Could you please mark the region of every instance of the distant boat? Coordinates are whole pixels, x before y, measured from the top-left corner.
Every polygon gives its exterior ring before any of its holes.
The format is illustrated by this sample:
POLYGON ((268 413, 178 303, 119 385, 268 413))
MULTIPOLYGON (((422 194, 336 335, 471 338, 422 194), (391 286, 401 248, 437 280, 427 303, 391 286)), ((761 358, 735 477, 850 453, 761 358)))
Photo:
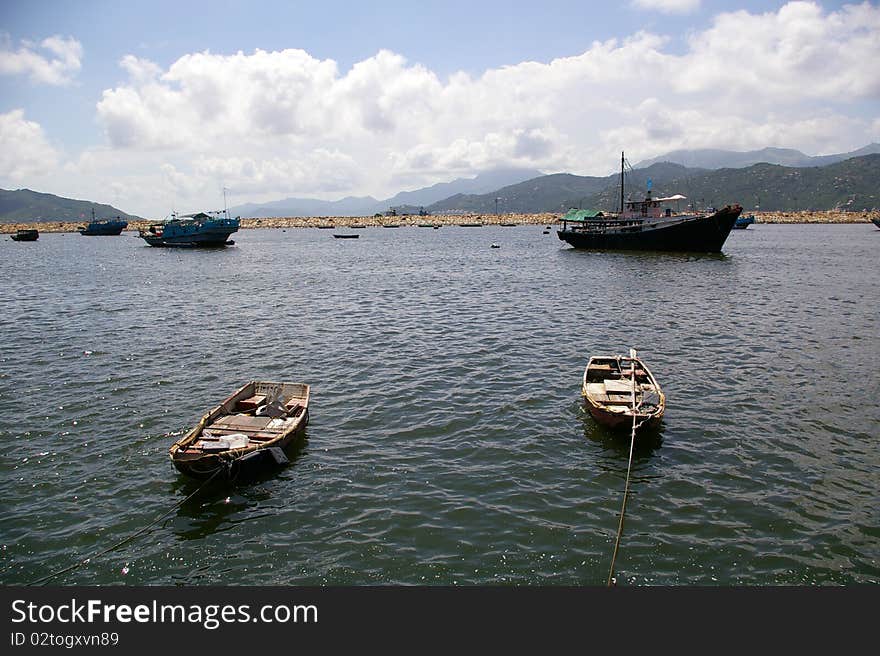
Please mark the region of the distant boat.
POLYGON ((754 215, 749 215, 747 216, 739 216, 734 224, 733 229, 746 229, 756 221, 754 215))
POLYGON ((356 225, 351 225, 350 228, 355 229, 363 229, 367 226, 364 225, 358 224, 356 225))
POLYGON ((34 229, 19 229, 16 233, 9 236, 15 241, 34 241, 38 240, 39 236, 38 230, 34 229))
POLYGON ((500 245, 496 243, 492 243, 490 247, 491 248, 495 249, 500 248, 500 245))
POLYGON ((228 212, 224 211, 206 212, 180 216, 172 213, 171 218, 161 223, 153 224, 147 229, 141 229, 138 236, 146 241, 150 246, 163 247, 216 247, 234 244, 228 237, 239 229, 240 218, 229 219, 228 212))
POLYGON ((123 230, 128 226, 128 222, 118 217, 114 219, 96 220, 94 210, 92 208, 92 219, 87 226, 78 228, 78 232, 84 236, 111 236, 120 235, 123 230))
POLYGON ((633 250, 699 252, 720 252, 743 208, 738 204, 707 213, 684 214, 672 213, 671 209, 661 210, 661 202, 683 200, 684 196, 676 195, 665 198, 652 198, 649 190, 644 200, 624 202, 624 157, 622 152, 621 160, 620 213, 585 217, 584 210, 571 210, 561 219, 563 223, 562 229, 557 231, 559 239, 578 249, 607 250, 633 250))
POLYGON ((638 357, 635 349, 630 349, 630 356, 592 356, 583 374, 582 393, 590 413, 598 422, 611 428, 623 428, 642 427, 653 428, 659 424, 665 409, 665 396, 653 375, 638 357))
POLYGON ((202 417, 199 423, 171 446, 169 454, 174 465, 181 473, 196 478, 204 479, 216 475, 222 478, 232 479, 246 466, 263 462, 282 464, 288 460, 281 449, 289 444, 308 425, 310 388, 308 384, 261 381, 251 381, 240 388, 220 404, 202 417))
POLYGON ((335 225, 331 225, 333 224, 329 225, 322 225, 316 226, 320 229, 335 229, 335 225))
POLYGON ((461 227, 483 227, 483 223, 459 223, 458 226, 461 227))
POLYGON ((386 228, 398 228, 401 226, 398 224, 383 224, 383 227, 386 228))
POLYGON ((359 238, 359 234, 355 233, 333 233, 333 237, 337 239, 355 239, 359 238))
POLYGON ((499 225, 502 227, 515 227, 519 224, 513 223, 500 223, 499 225))
POLYGON ((423 223, 422 224, 418 224, 418 227, 427 228, 433 228, 436 226, 432 223, 426 223, 428 224, 423 223))

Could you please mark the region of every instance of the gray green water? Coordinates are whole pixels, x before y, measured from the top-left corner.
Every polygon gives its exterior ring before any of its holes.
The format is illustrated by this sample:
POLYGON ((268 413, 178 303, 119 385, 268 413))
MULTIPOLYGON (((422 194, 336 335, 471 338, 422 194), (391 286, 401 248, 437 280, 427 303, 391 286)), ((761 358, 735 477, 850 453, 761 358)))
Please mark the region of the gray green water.
POLYGON ((45 234, 32 244, 0 240, 0 439, 2 455, 0 583, 24 584, 103 549, 147 524, 198 487, 174 471, 166 450, 203 412, 248 379, 300 380, 312 384, 311 423, 288 468, 257 480, 204 490, 147 535, 54 581, 61 584, 239 584, 270 585, 430 584, 603 585, 607 576, 627 466, 628 444, 595 425, 580 405, 580 377, 589 355, 637 348, 667 392, 668 406, 661 434, 637 450, 617 571, 620 584, 691 585, 853 584, 880 581, 880 412, 876 404, 880 381, 878 259, 880 232, 870 224, 757 226, 730 234, 722 256, 577 252, 537 227, 366 229, 359 240, 335 240, 323 229, 240 231, 232 248, 209 251, 153 250, 136 238, 45 234))

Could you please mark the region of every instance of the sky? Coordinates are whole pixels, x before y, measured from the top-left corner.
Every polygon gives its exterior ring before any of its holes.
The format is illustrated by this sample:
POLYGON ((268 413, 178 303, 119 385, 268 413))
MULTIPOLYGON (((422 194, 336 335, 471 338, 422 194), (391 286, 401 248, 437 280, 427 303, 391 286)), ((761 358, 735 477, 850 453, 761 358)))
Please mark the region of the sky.
POLYGON ((604 176, 613 172, 622 150, 633 163, 677 149, 718 148, 743 151, 771 146, 797 149, 810 155, 846 152, 880 140, 880 10, 878 2, 671 0, 570 1, 472 0, 370 2, 225 0, 200 1, 0 0, 0 188, 33 190, 104 203, 147 218, 223 207, 225 190, 228 206, 293 197, 330 199, 370 195, 378 199, 499 167, 604 176))

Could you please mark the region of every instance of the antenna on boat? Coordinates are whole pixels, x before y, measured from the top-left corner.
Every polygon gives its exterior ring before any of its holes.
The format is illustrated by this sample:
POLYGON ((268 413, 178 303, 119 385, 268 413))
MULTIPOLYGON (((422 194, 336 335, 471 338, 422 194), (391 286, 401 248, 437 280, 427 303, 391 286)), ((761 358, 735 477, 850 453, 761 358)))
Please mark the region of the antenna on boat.
POLYGON ((620 211, 622 215, 624 208, 624 169, 625 163, 624 150, 621 153, 621 164, 620 187, 620 211))
POLYGON ((227 189, 224 185, 222 189, 223 190, 224 202, 224 214, 228 219, 228 213, 226 195, 227 189))

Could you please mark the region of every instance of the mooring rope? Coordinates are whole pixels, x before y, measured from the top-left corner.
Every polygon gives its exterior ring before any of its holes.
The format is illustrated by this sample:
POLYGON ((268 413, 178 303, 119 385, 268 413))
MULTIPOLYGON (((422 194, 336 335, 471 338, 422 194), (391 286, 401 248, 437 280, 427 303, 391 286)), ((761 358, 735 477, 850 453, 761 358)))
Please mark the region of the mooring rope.
POLYGON ((108 548, 96 553, 89 557, 77 562, 72 565, 26 584, 27 585, 37 585, 42 584, 49 580, 87 564, 93 560, 114 550, 133 540, 133 539, 146 532, 195 496, 213 480, 220 472, 225 470, 226 467, 221 466, 193 492, 181 501, 177 503, 168 511, 144 527, 108 548))
POLYGON ((635 362, 631 362, 631 383, 633 423, 631 433, 631 440, 623 500, 620 515, 619 524, 614 547, 609 574, 606 585, 610 587, 614 582, 614 567, 622 533, 630 478, 636 431, 640 424, 637 420, 638 415, 637 411, 638 407, 635 401, 635 362))

